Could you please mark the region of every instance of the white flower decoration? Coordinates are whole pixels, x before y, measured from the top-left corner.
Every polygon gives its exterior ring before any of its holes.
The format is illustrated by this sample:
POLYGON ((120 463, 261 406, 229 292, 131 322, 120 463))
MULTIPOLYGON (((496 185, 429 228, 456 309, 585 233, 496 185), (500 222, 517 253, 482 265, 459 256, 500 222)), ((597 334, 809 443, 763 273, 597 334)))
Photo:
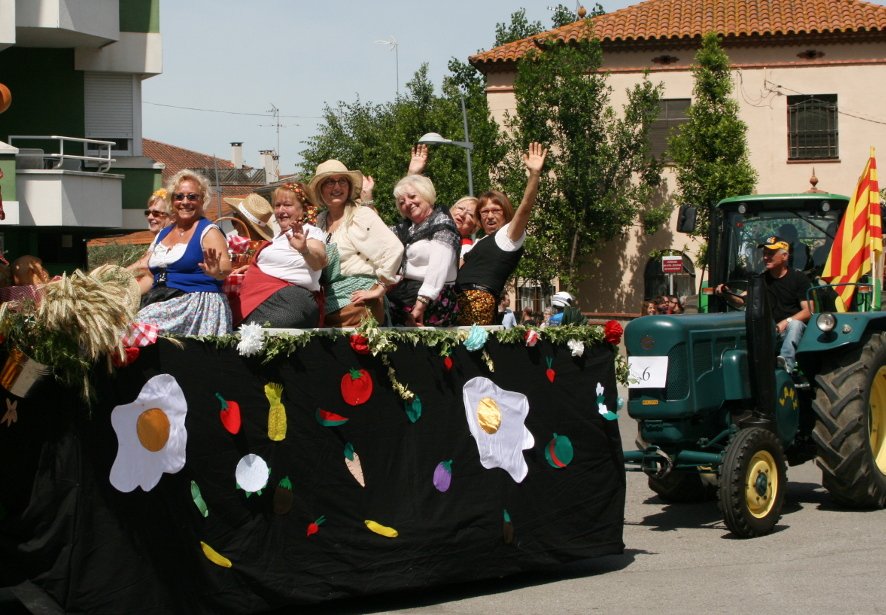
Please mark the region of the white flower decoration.
POLYGON ((585 349, 583 342, 579 340, 573 339, 567 342, 567 345, 570 350, 573 357, 578 357, 582 356, 585 349))
POLYGON ((148 492, 156 486, 164 472, 174 474, 185 466, 187 435, 185 424, 187 405, 183 392, 174 377, 168 374, 162 374, 152 378, 145 384, 136 400, 129 404, 116 406, 111 413, 111 422, 118 439, 118 451, 110 472, 110 482, 119 491, 128 493, 139 487, 148 492))
POLYGON ((247 324, 241 325, 239 329, 240 339, 237 348, 241 356, 251 356, 257 354, 262 350, 264 343, 264 331, 260 325, 256 323, 247 324))

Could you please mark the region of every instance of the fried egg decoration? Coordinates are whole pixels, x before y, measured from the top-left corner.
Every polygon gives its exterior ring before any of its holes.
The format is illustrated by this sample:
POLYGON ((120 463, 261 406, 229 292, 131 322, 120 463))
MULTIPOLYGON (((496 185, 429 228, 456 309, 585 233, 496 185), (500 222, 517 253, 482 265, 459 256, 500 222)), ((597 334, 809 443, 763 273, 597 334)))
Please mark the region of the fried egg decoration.
POLYGON ((476 442, 482 466, 487 469, 499 467, 507 471, 516 482, 521 482, 529 471, 522 451, 534 447, 534 439, 524 423, 529 411, 528 399, 521 393, 504 390, 486 377, 474 377, 463 386, 463 398, 468 426, 470 431, 476 442))
POLYGON ((173 376, 166 374, 161 374, 150 379, 142 388, 136 400, 129 404, 117 406, 111 411, 111 422, 118 440, 117 455, 111 468, 109 478, 112 485, 121 492, 128 493, 139 487, 148 492, 156 486, 164 472, 174 474, 184 467, 186 459, 187 432, 185 426, 187 406, 183 391, 173 376))

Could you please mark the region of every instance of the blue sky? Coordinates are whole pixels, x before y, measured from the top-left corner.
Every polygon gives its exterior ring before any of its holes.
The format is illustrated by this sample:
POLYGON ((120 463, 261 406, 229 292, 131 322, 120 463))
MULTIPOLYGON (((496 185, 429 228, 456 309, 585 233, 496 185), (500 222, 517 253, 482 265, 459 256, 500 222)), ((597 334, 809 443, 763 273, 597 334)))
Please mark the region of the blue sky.
MULTIPOLYGON (((394 99, 398 80, 401 91, 423 61, 429 63, 430 76, 438 88, 451 56, 466 60, 469 55, 492 46, 496 23, 510 21, 511 13, 525 7, 528 20, 539 20, 548 28, 555 0, 382 0, 375 1, 327 0, 323 3, 307 0, 163 0, 160 7, 164 73, 143 81, 143 136, 224 158, 230 158, 230 141, 243 141, 245 163, 259 167, 259 149, 279 150, 281 174, 294 172, 306 139, 314 134, 325 103, 360 100, 381 103, 394 99), (378 40, 397 40, 397 52, 378 40), (280 110, 278 123, 269 113, 273 105, 280 110)), ((629 0, 608 0, 600 3, 608 13, 635 3, 629 0)), ((574 0, 561 0, 563 4, 574 8, 574 0)))

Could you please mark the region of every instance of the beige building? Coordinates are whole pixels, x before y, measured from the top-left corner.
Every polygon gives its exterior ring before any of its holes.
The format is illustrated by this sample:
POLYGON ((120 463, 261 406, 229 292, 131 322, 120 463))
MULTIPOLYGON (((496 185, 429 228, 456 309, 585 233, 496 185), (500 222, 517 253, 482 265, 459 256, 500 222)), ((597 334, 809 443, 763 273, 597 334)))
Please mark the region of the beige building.
MULTIPOLYGON (((610 105, 620 110, 626 101, 625 92, 648 70, 652 82, 664 84, 661 116, 652 145, 662 151, 667 131, 685 121, 685 110, 691 101, 694 82, 690 70, 703 35, 713 31, 723 35, 723 45, 732 65, 734 93, 741 119, 746 123, 751 163, 758 172, 757 193, 804 192, 814 169, 820 190, 850 195, 872 147, 886 155, 886 6, 855 0, 649 0, 591 20, 604 50, 604 63, 613 91, 610 105)), ((603 313, 637 313, 645 296, 658 294, 666 283, 659 262, 650 259, 650 253, 671 247, 693 258, 698 247, 686 236, 675 231, 676 211, 669 228, 647 237, 638 225, 596 252, 601 263, 585 267, 588 276, 578 294, 582 310, 603 313)), ((530 37, 472 56, 469 61, 487 76, 487 100, 494 117, 501 122, 505 111, 515 112, 513 88, 517 61, 528 50, 537 48, 530 37)), ((581 21, 533 37, 554 37, 563 41, 575 40, 583 30, 581 21)), ((686 295, 702 275, 694 278, 687 273, 677 278, 679 293, 686 295)), ((673 169, 667 168, 664 175, 672 194, 675 189, 673 169)))

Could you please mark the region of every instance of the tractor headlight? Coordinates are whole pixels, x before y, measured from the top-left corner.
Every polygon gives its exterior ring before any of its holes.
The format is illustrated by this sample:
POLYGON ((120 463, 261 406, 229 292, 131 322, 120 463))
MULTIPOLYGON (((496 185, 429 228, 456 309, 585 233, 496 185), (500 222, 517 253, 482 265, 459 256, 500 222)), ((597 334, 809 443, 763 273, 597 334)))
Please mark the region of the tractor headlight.
POLYGON ((833 331, 836 325, 836 317, 831 312, 825 312, 818 315, 816 319, 816 325, 821 332, 828 333, 833 331))

